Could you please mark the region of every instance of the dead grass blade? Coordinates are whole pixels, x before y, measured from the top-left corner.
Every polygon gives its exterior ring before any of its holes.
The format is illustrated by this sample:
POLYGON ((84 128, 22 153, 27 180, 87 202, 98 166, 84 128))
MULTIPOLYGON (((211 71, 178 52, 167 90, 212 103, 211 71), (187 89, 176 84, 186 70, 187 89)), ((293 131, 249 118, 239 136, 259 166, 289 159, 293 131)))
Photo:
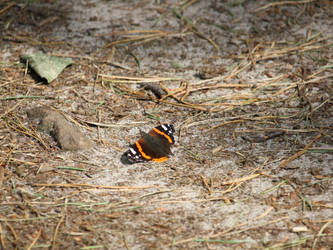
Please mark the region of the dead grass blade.
POLYGON ((105 80, 110 80, 116 83, 125 83, 129 84, 134 83, 136 84, 141 83, 151 83, 155 82, 168 81, 181 80, 181 78, 169 77, 161 77, 157 76, 145 77, 139 77, 127 76, 111 75, 99 74, 98 77, 102 77, 104 81, 105 80))
POLYGON ((3 233, 1 222, 0 225, 0 237, 1 249, 6 249, 5 244, 5 236, 4 238, 5 234, 4 231, 3 233))
POLYGON ((223 182, 222 181, 221 185, 235 185, 239 183, 242 183, 246 181, 257 177, 261 175, 262 174, 256 173, 258 174, 252 174, 248 176, 244 176, 244 177, 229 181, 223 182))
POLYGON ((268 214, 275 208, 271 207, 268 209, 263 213, 256 218, 258 220, 259 220, 268 215, 268 214))
MULTIPOLYGON (((322 33, 318 33, 303 41, 291 43, 279 42, 269 42, 256 47, 246 54, 238 56, 242 61, 235 66, 224 76, 219 76, 211 79, 203 80, 196 82, 190 82, 184 79, 165 77, 158 77, 154 76, 146 77, 120 76, 114 75, 99 74, 103 84, 105 82, 111 83, 122 94, 128 94, 138 99, 149 100, 170 105, 202 111, 209 112, 214 112, 229 111, 249 105, 260 105, 266 103, 273 103, 285 101, 283 98, 287 98, 288 91, 304 85, 321 83, 333 77, 333 74, 323 74, 330 71, 330 67, 322 67, 304 79, 291 82, 289 74, 283 74, 276 77, 259 81, 251 81, 243 83, 229 83, 230 80, 246 70, 260 60, 289 56, 292 53, 303 53, 306 51, 314 50, 323 48, 328 45, 324 43, 328 38, 322 36, 322 33), (120 84, 144 84, 147 83, 159 83, 159 87, 167 93, 155 98, 148 96, 142 91, 134 91, 129 87, 120 84), (209 98, 197 98, 196 94, 202 94, 204 91, 209 93, 220 88, 235 88, 235 93, 221 96, 216 90, 216 94, 210 95, 209 98), (177 88, 168 87, 176 84, 172 81, 181 86, 177 88), (238 94, 246 88, 246 93, 238 94), (169 98, 175 101, 166 100, 169 98), (270 88, 275 90, 271 92, 270 88)), ((322 106, 328 103, 328 101, 323 101, 322 106)), ((214 128, 228 124, 223 123, 214 128)), ((237 119, 242 121, 242 116, 237 119)))
POLYGON ((85 187, 103 189, 107 189, 126 190, 135 190, 146 189, 154 187, 153 185, 149 186, 136 186, 138 187, 132 186, 106 186, 102 185, 86 184, 50 184, 36 183, 38 184, 33 184, 34 186, 45 187, 54 187, 73 188, 78 188, 85 187))
POLYGON ((56 243, 57 236, 58 234, 59 228, 62 222, 64 221, 65 215, 62 215, 59 221, 56 226, 53 237, 52 242, 52 248, 51 248, 52 250, 57 249, 58 249, 56 243))
POLYGON ((38 240, 41 235, 42 231, 42 229, 40 228, 36 236, 32 242, 26 249, 27 250, 31 250, 34 246, 38 240))
POLYGON ((14 115, 12 115, 12 119, 7 119, 6 122, 7 126, 14 130, 23 134, 27 136, 31 137, 35 139, 43 146, 45 150, 50 150, 50 148, 44 141, 40 135, 36 130, 26 127, 22 121, 18 116, 14 115))
POLYGON ((16 244, 19 240, 18 236, 15 230, 11 224, 9 223, 7 219, 3 220, 5 221, 7 227, 9 228, 13 235, 15 240, 14 243, 16 244))
MULTIPOLYGON (((286 216, 281 218, 273 220, 260 224, 252 226, 245 227, 245 228, 234 231, 234 230, 243 226, 247 224, 241 223, 239 224, 234 227, 231 228, 216 234, 210 235, 204 237, 200 237, 200 238, 207 239, 217 238, 218 237, 230 235, 239 234, 239 233, 251 230, 262 227, 272 224, 274 224, 287 219, 289 218, 286 216)), ((190 242, 195 241, 199 238, 197 237, 193 237, 195 238, 190 238, 183 240, 174 242, 169 246, 174 246, 190 242)))
POLYGON ((285 1, 270 3, 258 8, 254 10, 254 12, 258 12, 272 7, 283 5, 294 5, 310 3, 315 1, 317 0, 302 0, 300 1, 285 1))
POLYGON ((279 164, 279 167, 283 168, 287 166, 290 162, 296 159, 305 153, 311 146, 311 145, 323 135, 324 134, 320 133, 305 146, 304 149, 303 149, 290 157, 279 164))
POLYGON ((119 45, 130 43, 140 44, 149 42, 155 40, 161 39, 163 38, 182 37, 188 34, 186 33, 172 33, 164 31, 158 30, 130 30, 128 31, 122 31, 110 33, 107 35, 130 35, 130 37, 128 38, 124 38, 110 43, 104 46, 104 48, 109 48, 114 46, 119 45))
POLYGON ((317 249, 315 248, 317 243, 318 239, 326 228, 333 222, 333 219, 330 219, 329 221, 325 223, 319 231, 317 235, 314 237, 316 237, 314 241, 312 246, 312 250, 317 249))
POLYGON ((9 2, 7 6, 0 10, 0 15, 1 15, 9 9, 17 4, 15 1, 11 1, 13 2, 9 2))
POLYGON ((172 11, 175 16, 180 19, 184 21, 190 30, 199 37, 207 41, 219 52, 220 50, 219 46, 211 39, 207 37, 200 32, 198 30, 192 22, 178 11, 177 9, 173 9, 172 11))

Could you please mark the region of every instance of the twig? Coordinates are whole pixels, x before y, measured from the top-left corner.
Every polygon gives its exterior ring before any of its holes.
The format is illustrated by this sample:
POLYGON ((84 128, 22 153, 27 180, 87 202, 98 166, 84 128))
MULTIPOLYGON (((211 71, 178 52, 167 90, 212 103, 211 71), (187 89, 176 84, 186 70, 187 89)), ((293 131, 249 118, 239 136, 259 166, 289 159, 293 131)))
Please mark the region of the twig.
POLYGON ((86 124, 100 127, 113 128, 129 127, 138 126, 136 125, 147 123, 145 122, 134 122, 130 124, 110 124, 95 122, 91 121, 87 121, 80 118, 75 118, 81 122, 86 123, 86 124))
POLYGON ((8 221, 8 219, 6 219, 5 222, 8 227, 12 233, 14 237, 15 241, 14 242, 16 245, 19 239, 15 230, 8 221))
MULTIPOLYGON (((222 235, 230 235, 239 233, 253 229, 261 227, 279 222, 288 218, 287 216, 278 219, 266 222, 258 225, 252 226, 236 231, 231 231, 236 228, 244 225, 244 223, 242 223, 232 228, 226 230, 222 232, 210 236, 202 237, 207 239, 219 237, 222 235)), ((173 246, 186 243, 189 242, 194 241, 198 238, 196 237, 192 238, 191 238, 172 243, 171 246, 173 246)))
POLYGON ((14 222, 31 221, 40 220, 51 219, 60 217, 59 216, 59 215, 55 216, 50 216, 40 217, 24 218, 13 219, 5 218, 0 218, 0 221, 2 221, 9 222, 7 221, 14 222))
POLYGON ((263 218, 264 217, 274 209, 275 208, 271 207, 268 209, 263 213, 257 217, 256 216, 256 220, 259 220, 263 218))
POLYGON ((1 249, 6 249, 5 244, 5 240, 4 235, 5 235, 2 229, 2 226, 0 222, 0 237, 1 249))
POLYGON ((247 176, 233 180, 220 183, 222 184, 220 185, 227 185, 240 183, 251 179, 256 178, 256 177, 262 175, 260 174, 253 174, 248 176, 247 176))
POLYGON ((71 188, 88 187, 106 189, 118 189, 116 190, 127 189, 132 190, 147 189, 155 186, 137 186, 139 187, 131 186, 106 186, 102 185, 86 184, 50 184, 36 183, 38 184, 33 184, 34 186, 49 187, 58 187, 71 188))
MULTIPOLYGON (((0 114, 0 119, 5 116, 9 113, 15 110, 23 101, 24 100, 21 100, 19 101, 12 107, 5 112, 1 115, 0 114)), ((29 91, 27 91, 25 96, 26 96, 30 93, 30 89, 27 90, 29 91)))
POLYGON ((312 246, 312 250, 316 248, 315 247, 317 243, 318 239, 322 233, 333 221, 333 219, 331 219, 326 223, 325 223, 319 231, 317 235, 316 234, 315 239, 312 246))
POLYGON ((238 119, 236 120, 228 121, 217 125, 212 127, 212 128, 209 129, 205 132, 209 132, 219 127, 224 126, 228 124, 234 123, 238 123, 245 122, 245 120, 243 119, 238 119))
POLYGON ((99 74, 99 76, 104 78, 112 80, 116 82, 133 83, 140 83, 155 82, 166 81, 177 80, 181 80, 181 78, 171 77, 160 77, 156 76, 148 77, 135 77, 127 76, 111 75, 99 74), (121 81, 121 80, 125 80, 126 81, 121 81))
POLYGON ((62 215, 58 223, 57 222, 57 226, 56 226, 52 241, 52 248, 51 248, 52 250, 57 248, 56 245, 56 240, 59 228, 65 217, 65 215, 62 215))
POLYGON ((54 99, 54 97, 46 96, 7 96, 9 97, 0 98, 0 101, 14 100, 21 99, 54 99))
POLYGON ((16 3, 15 1, 12 2, 10 2, 7 6, 0 10, 0 15, 4 13, 6 11, 17 4, 16 3))
POLYGON ((285 167, 292 161, 304 154, 311 146, 311 145, 323 135, 321 132, 320 134, 318 134, 315 138, 311 140, 311 142, 307 144, 304 148, 305 149, 303 149, 290 157, 279 164, 279 168, 280 167, 284 168, 285 167))
POLYGON ((256 12, 264 10, 268 8, 275 7, 273 6, 286 5, 295 5, 300 4, 313 2, 318 0, 302 0, 300 1, 286 1, 276 2, 268 4, 267 4, 264 6, 258 8, 253 11, 256 12))
POLYGON ((32 242, 26 249, 27 250, 31 250, 35 244, 38 240, 41 235, 42 231, 42 229, 40 228, 36 236, 32 242))
POLYGON ((176 9, 173 9, 172 11, 175 16, 180 19, 184 21, 187 25, 191 31, 199 37, 202 38, 207 41, 211 44, 212 44, 215 49, 216 49, 218 53, 220 50, 219 46, 211 39, 207 37, 200 32, 198 30, 185 16, 180 14, 176 9))

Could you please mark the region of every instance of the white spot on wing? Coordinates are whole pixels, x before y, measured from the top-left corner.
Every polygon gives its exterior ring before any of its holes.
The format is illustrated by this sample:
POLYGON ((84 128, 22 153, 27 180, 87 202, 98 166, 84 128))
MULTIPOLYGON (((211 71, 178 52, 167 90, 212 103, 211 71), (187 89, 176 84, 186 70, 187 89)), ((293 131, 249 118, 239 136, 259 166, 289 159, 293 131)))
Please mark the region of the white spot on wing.
POLYGON ((162 127, 164 131, 168 131, 168 129, 164 124, 160 126, 162 127))
POLYGON ((137 154, 135 150, 131 147, 129 148, 131 149, 129 149, 132 154, 135 155, 137 154))

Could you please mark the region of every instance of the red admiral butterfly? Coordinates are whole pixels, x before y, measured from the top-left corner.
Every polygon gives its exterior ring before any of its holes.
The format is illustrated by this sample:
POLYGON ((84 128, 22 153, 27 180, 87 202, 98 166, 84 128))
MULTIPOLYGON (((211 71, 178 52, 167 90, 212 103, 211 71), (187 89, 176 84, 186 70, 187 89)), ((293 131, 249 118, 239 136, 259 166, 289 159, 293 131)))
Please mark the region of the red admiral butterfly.
POLYGON ((125 164, 132 164, 136 163, 149 161, 162 162, 168 160, 168 155, 172 154, 170 148, 174 143, 174 139, 173 135, 175 131, 173 124, 163 124, 152 129, 149 133, 141 132, 141 138, 135 143, 131 145, 129 149, 123 154, 121 158, 121 162, 125 164))

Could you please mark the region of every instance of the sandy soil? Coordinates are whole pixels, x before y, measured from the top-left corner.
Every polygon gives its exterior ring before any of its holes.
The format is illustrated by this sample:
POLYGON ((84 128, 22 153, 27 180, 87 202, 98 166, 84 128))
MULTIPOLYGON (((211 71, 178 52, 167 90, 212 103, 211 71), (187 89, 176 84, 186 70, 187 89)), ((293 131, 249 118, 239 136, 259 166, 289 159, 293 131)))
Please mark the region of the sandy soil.
POLYGON ((284 248, 307 249, 330 249, 333 245, 333 154, 333 84, 333 6, 331 1, 297 1, 290 3, 259 1, 170 1, 158 0, 122 1, 51 1, 1 1, 0 6, 0 139, 0 244, 2 249, 228 249, 280 249, 284 248), (140 137, 140 130, 146 132, 161 123, 173 123, 176 129, 174 153, 167 162, 125 165, 120 162, 121 154, 140 137), (71 124, 78 127, 91 141, 93 148, 85 151, 62 151, 50 134, 40 132, 28 119, 26 111, 39 106, 48 106, 63 113, 71 124), (72 58, 76 63, 67 68, 50 84, 43 83, 20 60, 20 56, 38 51, 72 58), (161 100, 143 87, 148 85, 164 89, 161 100))

